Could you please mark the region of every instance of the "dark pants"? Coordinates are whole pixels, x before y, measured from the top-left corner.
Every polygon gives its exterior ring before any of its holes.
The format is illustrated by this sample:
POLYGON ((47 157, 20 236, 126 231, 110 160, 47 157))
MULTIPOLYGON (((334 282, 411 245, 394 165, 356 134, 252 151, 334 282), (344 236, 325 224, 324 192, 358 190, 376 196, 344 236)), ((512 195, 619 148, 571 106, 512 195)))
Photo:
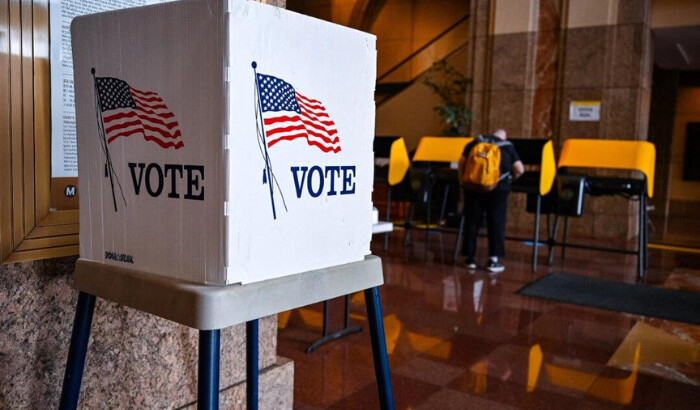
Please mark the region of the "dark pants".
POLYGON ((489 252, 489 256, 495 256, 500 257, 505 254, 505 230, 507 206, 509 191, 503 190, 495 190, 487 193, 483 193, 465 190, 465 201, 464 210, 466 226, 464 232, 464 238, 462 252, 468 258, 473 258, 476 253, 478 231, 485 213, 487 225, 489 252))

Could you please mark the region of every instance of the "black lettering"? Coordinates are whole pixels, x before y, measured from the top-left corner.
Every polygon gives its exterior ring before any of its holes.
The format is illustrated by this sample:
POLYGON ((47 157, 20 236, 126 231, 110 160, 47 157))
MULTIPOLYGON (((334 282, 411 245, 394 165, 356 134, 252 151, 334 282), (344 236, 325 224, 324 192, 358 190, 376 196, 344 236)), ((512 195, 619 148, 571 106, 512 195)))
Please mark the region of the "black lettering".
POLYGON ((204 180, 204 166, 192 165, 184 165, 187 181, 187 192, 184 196, 185 199, 204 200, 204 186, 199 184, 204 180))
POLYGON ((180 172, 179 173, 179 178, 182 178, 183 174, 183 165, 168 164, 164 164, 164 169, 165 177, 168 178, 168 172, 171 171, 171 189, 167 196, 170 198, 179 198, 180 196, 177 191, 177 182, 178 178, 176 178, 176 171, 180 172))
POLYGON ((162 192, 164 183, 163 178, 163 173, 161 167, 154 163, 150 163, 146 169, 146 189, 149 194, 153 197, 159 196, 162 192), (157 173, 157 178, 158 184, 156 190, 153 190, 151 185, 152 177, 151 179, 152 174, 151 172, 154 168, 157 173))
POLYGON ((143 171, 146 163, 128 163, 131 173, 135 194, 139 196, 141 184, 143 179, 143 171), (139 169, 139 175, 137 180, 135 169, 138 165, 139 169))

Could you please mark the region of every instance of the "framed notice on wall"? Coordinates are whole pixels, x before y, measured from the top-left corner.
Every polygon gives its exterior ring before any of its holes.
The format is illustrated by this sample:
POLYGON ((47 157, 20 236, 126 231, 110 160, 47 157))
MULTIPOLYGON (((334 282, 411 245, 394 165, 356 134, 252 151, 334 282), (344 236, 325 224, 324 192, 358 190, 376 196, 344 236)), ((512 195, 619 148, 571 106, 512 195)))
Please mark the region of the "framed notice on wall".
POLYGON ((52 184, 52 197, 55 198, 54 190, 58 198, 62 195, 67 198, 65 191, 70 195, 73 191, 67 185, 74 185, 72 179, 78 176, 73 77, 73 68, 70 33, 70 24, 73 18, 77 16, 119 9, 166 2, 172 0, 51 0, 49 4, 50 29, 51 93, 51 178, 71 178, 63 183, 52 184), (53 189, 54 184, 57 189, 53 189))
POLYGON ((586 122, 595 122, 600 121, 600 117, 601 101, 571 101, 569 109, 569 121, 586 122))

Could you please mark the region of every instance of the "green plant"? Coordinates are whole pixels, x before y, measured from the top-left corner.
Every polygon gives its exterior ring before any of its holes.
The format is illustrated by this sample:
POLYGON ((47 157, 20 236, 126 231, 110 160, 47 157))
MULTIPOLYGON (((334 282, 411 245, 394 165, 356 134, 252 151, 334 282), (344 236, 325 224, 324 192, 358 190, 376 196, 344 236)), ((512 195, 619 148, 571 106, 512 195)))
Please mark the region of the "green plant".
POLYGON ((434 107, 434 109, 446 123, 445 134, 454 135, 465 135, 467 130, 471 116, 470 110, 466 108, 466 89, 471 80, 453 67, 443 60, 433 63, 426 76, 423 83, 431 89, 440 97, 442 104, 434 107))

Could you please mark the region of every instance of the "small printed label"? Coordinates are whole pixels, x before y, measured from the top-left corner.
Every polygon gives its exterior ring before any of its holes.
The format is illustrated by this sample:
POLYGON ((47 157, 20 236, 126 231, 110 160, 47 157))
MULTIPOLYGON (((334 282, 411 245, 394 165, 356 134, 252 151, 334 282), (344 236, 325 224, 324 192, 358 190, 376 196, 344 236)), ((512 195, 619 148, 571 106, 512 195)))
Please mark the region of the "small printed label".
POLYGON ((112 260, 120 262, 129 263, 133 264, 134 262, 133 258, 131 255, 106 251, 105 254, 105 259, 112 260))

